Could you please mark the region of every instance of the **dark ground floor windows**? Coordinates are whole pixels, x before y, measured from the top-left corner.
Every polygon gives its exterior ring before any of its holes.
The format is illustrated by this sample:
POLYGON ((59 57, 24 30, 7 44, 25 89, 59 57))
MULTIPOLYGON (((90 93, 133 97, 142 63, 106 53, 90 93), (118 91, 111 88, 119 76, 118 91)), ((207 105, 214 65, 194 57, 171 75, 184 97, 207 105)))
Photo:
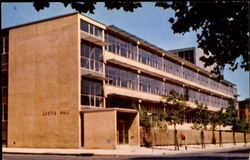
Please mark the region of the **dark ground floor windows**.
POLYGON ((7 104, 3 103, 2 103, 1 107, 2 111, 2 144, 5 144, 6 146, 7 142, 7 129, 8 115, 8 108, 7 104))
POLYGON ((99 96, 87 95, 82 94, 81 97, 81 105, 96 107, 103 107, 104 105, 104 98, 99 96))
POLYGON ((117 96, 109 96, 106 100, 106 108, 124 108, 133 109, 133 106, 137 106, 135 107, 138 108, 138 100, 127 98, 125 98, 117 96))

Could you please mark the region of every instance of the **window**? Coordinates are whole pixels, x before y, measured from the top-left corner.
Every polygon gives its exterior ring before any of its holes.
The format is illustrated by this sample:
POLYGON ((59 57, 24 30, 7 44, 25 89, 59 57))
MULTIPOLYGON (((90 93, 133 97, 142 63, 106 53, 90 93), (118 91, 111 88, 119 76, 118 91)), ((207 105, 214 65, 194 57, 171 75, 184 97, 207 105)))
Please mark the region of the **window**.
POLYGON ((7 97, 8 95, 8 90, 7 86, 3 86, 5 87, 2 87, 2 97, 7 97))
POLYGON ((146 92, 154 94, 162 95, 163 93, 163 82, 159 80, 152 78, 141 75, 139 75, 139 78, 140 90, 146 92))
POLYGON ((101 47, 91 44, 90 44, 87 42, 83 41, 83 43, 81 45, 81 67, 93 70, 99 72, 103 72, 103 64, 102 59, 103 61, 103 56, 101 47))
POLYGON ((192 50, 188 50, 186 51, 180 51, 178 52, 178 56, 194 64, 194 51, 192 50))
POLYGON ((97 37, 103 38, 102 37, 102 29, 94 25, 88 23, 82 20, 81 19, 80 26, 81 30, 91 34, 97 37))
POLYGON ((86 22, 82 20, 81 21, 81 25, 80 23, 81 27, 80 26, 81 30, 86 31, 84 32, 89 32, 89 24, 86 22))
POLYGON ((102 105, 103 101, 103 86, 101 80, 100 82, 98 81, 87 79, 83 79, 81 82, 81 104, 84 105, 96 107, 100 107, 102 105))
POLYGON ((138 89, 138 79, 137 74, 131 71, 124 70, 122 69, 107 65, 105 69, 106 73, 106 77, 112 79, 109 83, 110 84, 121 87, 133 89, 138 89))
POLYGON ((8 108, 7 104, 2 104, 2 108, 1 106, 2 110, 2 121, 7 121, 8 119, 8 108))
POLYGON ((0 54, 7 54, 9 50, 8 45, 8 37, 1 37, 1 45, 2 53, 0 54))
POLYGON ((136 45, 123 39, 116 37, 110 33, 105 33, 105 41, 106 41, 111 44, 112 45, 110 45, 104 48, 108 51, 117 54, 121 56, 135 60, 137 60, 137 49, 136 45))
POLYGON ((155 68, 162 69, 162 61, 161 57, 153 53, 152 53, 149 51, 142 48, 139 48, 139 62, 143 63, 144 64, 148 65, 155 68))

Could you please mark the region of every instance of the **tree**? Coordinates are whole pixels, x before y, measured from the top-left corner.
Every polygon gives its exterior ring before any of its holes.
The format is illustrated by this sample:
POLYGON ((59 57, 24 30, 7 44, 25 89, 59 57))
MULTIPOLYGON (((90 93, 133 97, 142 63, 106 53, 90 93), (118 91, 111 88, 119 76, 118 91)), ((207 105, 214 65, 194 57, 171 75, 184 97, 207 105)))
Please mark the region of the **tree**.
POLYGON ((218 116, 217 112, 210 112, 209 122, 211 126, 212 132, 212 144, 216 144, 215 131, 218 124, 219 114, 218 116))
POLYGON ((144 136, 143 140, 146 147, 151 147, 152 145, 152 138, 151 131, 152 125, 151 118, 146 111, 142 110, 139 110, 139 114, 140 120, 139 118, 140 122, 140 126, 144 128, 146 132, 149 136, 149 138, 145 138, 144 136))
POLYGON ((147 131, 148 130, 152 127, 151 119, 149 115, 148 115, 146 111, 142 110, 139 111, 140 121, 140 126, 144 127, 147 131))
POLYGON ((211 126, 213 134, 212 135, 212 144, 216 144, 215 133, 215 129, 216 131, 217 126, 219 126, 219 144, 221 148, 222 146, 222 135, 221 126, 224 126, 224 123, 225 115, 223 111, 223 108, 220 109, 220 110, 216 112, 212 112, 211 110, 209 118, 209 123, 211 126))
POLYGON ((237 116, 237 111, 235 106, 235 102, 233 100, 229 100, 228 103, 228 107, 226 108, 225 115, 225 125, 227 125, 232 126, 233 138, 233 144, 236 145, 235 131, 239 130, 240 126, 238 125, 240 125, 239 118, 237 116))
MULTIPOLYGON (((112 9, 116 9, 118 10, 122 8, 124 11, 129 12, 133 12, 135 8, 136 9, 140 7, 142 7, 141 3, 136 1, 120 1, 114 2, 109 0, 105 2, 105 7, 110 10, 112 9)), ((77 2, 71 1, 73 2, 59 1, 60 2, 66 7, 69 5, 71 5, 71 7, 80 13, 86 13, 88 12, 94 14, 95 7, 96 3, 95 1, 77 2)), ((33 4, 33 5, 37 11, 39 11, 50 6, 50 2, 45 1, 41 0, 36 0, 33 4)))
POLYGON ((248 131, 248 125, 246 121, 246 119, 247 118, 243 117, 239 119, 238 122, 238 126, 237 131, 243 132, 245 147, 247 145, 246 134, 247 129, 248 131))
POLYGON ((195 108, 193 112, 194 112, 193 117, 193 126, 191 128, 196 130, 200 130, 201 145, 202 149, 205 149, 205 143, 204 130, 206 130, 209 123, 209 114, 208 109, 206 105, 200 104, 197 101, 195 102, 197 107, 195 108))
POLYGON ((224 112, 223 113, 223 108, 220 108, 222 109, 217 112, 218 116, 218 122, 217 122, 219 126, 219 144, 221 148, 223 145, 222 133, 221 126, 225 126, 225 121, 224 121, 226 117, 224 116, 226 116, 224 112))
POLYGON ((243 132, 245 147, 247 143, 246 138, 246 132, 248 128, 245 118, 246 117, 240 117, 242 118, 237 117, 236 122, 234 128, 235 132, 242 132, 242 134, 243 132))
POLYGON ((169 122, 170 125, 174 125, 174 140, 175 150, 179 150, 178 140, 177 133, 176 125, 179 124, 183 124, 184 119, 183 119, 187 106, 184 99, 183 95, 178 94, 175 90, 171 90, 168 96, 164 96, 163 99, 165 103, 165 105, 167 105, 169 106, 166 113, 164 117, 165 120, 169 122))
POLYGON ((197 36, 198 47, 202 49, 206 55, 206 56, 201 57, 201 60, 205 62, 205 67, 215 64, 215 66, 212 72, 218 75, 220 75, 219 78, 223 78, 222 72, 226 64, 230 64, 230 68, 233 72, 238 67, 238 63, 235 61, 239 57, 243 58, 240 66, 247 71, 249 71, 249 35, 248 22, 249 18, 248 9, 250 5, 249 1, 233 2, 225 1, 221 1, 199 2, 195 1, 185 2, 176 1, 172 2, 160 2, 155 5, 165 8, 172 8, 175 12, 175 18, 171 17, 169 21, 172 25, 173 33, 181 33, 183 34, 191 30, 198 31, 197 36))
MULTIPOLYGON (((171 2, 156 2, 155 7, 161 7, 165 9, 171 9, 175 11, 175 17, 171 17, 169 21, 172 25, 172 30, 176 33, 186 33, 192 30, 194 31, 198 31, 197 36, 198 47, 202 48, 206 55, 200 59, 205 62, 205 66, 210 66, 215 64, 215 69, 211 72, 218 75, 218 78, 223 78, 222 72, 226 64, 230 65, 233 72, 238 66, 236 59, 240 57, 242 58, 240 66, 247 71, 250 70, 248 46, 249 42, 248 41, 249 36, 248 23, 249 16, 248 11, 250 4, 248 1, 237 1, 233 2, 227 1, 211 1, 207 2, 195 1, 186 2, 176 1, 171 2)), ((141 3, 137 1, 120 1, 116 2, 110 1, 106 1, 104 6, 108 9, 122 9, 127 12, 132 12, 136 9, 142 7, 141 3)), ((86 12, 94 13, 96 2, 89 1, 85 2, 71 2, 59 1, 65 6, 71 5, 71 7, 80 13, 88 13, 86 12)), ((33 5, 37 11, 49 7, 50 3, 42 0, 36 0, 33 5)))

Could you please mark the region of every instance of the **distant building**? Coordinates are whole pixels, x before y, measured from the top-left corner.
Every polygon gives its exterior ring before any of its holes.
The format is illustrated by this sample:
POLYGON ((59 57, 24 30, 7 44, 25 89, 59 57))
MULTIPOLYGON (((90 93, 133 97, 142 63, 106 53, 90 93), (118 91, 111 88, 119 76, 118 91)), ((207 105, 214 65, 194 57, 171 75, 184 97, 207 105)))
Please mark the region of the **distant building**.
POLYGON ((204 64, 205 63, 201 61, 200 58, 201 57, 205 55, 203 51, 202 50, 202 49, 194 47, 189 47, 191 48, 185 48, 173 50, 171 50, 167 51, 173 54, 190 62, 210 72, 213 69, 214 65, 206 67, 205 69, 204 64))
POLYGON ((187 102, 190 107, 195 107, 195 100, 207 105, 209 110, 217 111, 221 108, 226 108, 228 99, 235 99, 238 90, 235 85, 227 81, 217 81, 216 76, 205 70, 196 63, 196 59, 191 58, 187 61, 149 43, 114 26, 108 26, 83 15, 75 13, 3 29, 1 37, 2 43, 2 68, 1 72, 2 92, 2 141, 9 147, 82 148, 104 148, 115 149, 121 145, 140 146, 139 112, 131 107, 133 103, 140 109, 145 110, 153 115, 162 113, 164 109, 161 103, 162 96, 167 95, 173 89, 187 98, 187 102))
POLYGON ((250 99, 246 99, 246 100, 239 101, 239 114, 240 118, 241 118, 245 119, 248 124, 249 128, 250 131, 250 99))

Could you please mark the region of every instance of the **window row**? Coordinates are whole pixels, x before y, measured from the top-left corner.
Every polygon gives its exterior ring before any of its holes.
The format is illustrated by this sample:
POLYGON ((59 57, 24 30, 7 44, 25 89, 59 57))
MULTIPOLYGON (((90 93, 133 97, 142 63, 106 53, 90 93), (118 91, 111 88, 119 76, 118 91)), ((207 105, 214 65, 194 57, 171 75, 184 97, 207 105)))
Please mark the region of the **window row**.
POLYGON ((109 82, 109 84, 116 86, 132 89, 138 90, 154 94, 163 95, 168 95, 170 91, 170 90, 174 89, 176 91, 180 94, 184 94, 184 90, 183 87, 172 84, 167 83, 160 80, 149 77, 142 75, 137 74, 133 72, 125 70, 111 66, 106 66, 105 70, 106 72, 106 77, 111 79, 109 82))
POLYGON ((139 62, 143 63, 144 64, 148 65, 155 68, 161 69, 162 67, 162 62, 161 57, 154 54, 144 49, 140 48, 139 49, 139 62))
POLYGON ((116 86, 133 89, 142 91, 154 94, 162 95, 166 95, 167 96, 171 90, 175 90, 177 92, 182 95, 188 94, 188 100, 195 103, 196 99, 199 103, 202 103, 210 106, 225 107, 227 106, 227 101, 220 98, 202 93, 189 89, 187 93, 183 87, 165 82, 152 78, 143 75, 139 75, 133 72, 110 66, 106 66, 106 77, 111 79, 109 82, 109 84, 116 86))
POLYGON ((105 41, 111 44, 107 46, 106 45, 106 50, 108 50, 108 51, 119 55, 125 57, 135 60, 137 60, 137 49, 136 45, 133 44, 125 41, 122 39, 116 37, 111 34, 107 33, 105 33, 105 41))
MULTIPOLYGON (((211 88, 216 89, 223 92, 228 94, 233 95, 237 94, 237 90, 232 88, 232 87, 227 86, 198 73, 191 70, 187 68, 163 58, 144 49, 140 48, 138 50, 138 55, 137 52, 136 45, 133 44, 120 39, 110 34, 106 33, 105 36, 105 40, 111 44, 111 45, 107 46, 106 49, 107 50, 113 53, 132 59, 140 62, 149 66, 163 70, 167 72, 194 82, 211 88)), ((193 62, 193 57, 191 57, 191 58, 193 62)))
POLYGON ((155 94, 162 95, 163 82, 159 80, 158 80, 148 77, 141 75, 139 75, 139 90, 150 93, 155 94))
POLYGON ((138 79, 137 74, 129 71, 124 70, 114 67, 110 66, 106 66, 105 70, 106 74, 106 77, 112 79, 110 82, 109 80, 109 84, 111 84, 115 86, 118 86, 133 89, 138 89, 138 79))
POLYGON ((94 107, 103 107, 104 102, 104 98, 99 96, 88 95, 82 94, 81 97, 81 105, 89 106, 94 107))
POLYGON ((169 92, 172 90, 174 90, 181 95, 184 95, 184 88, 183 87, 172 84, 165 82, 164 85, 164 91, 163 95, 167 96, 168 94, 169 96, 169 92))
POLYGON ((80 28, 81 30, 91 34, 98 37, 102 38, 102 29, 94 25, 90 24, 83 20, 81 20, 80 24, 80 28))
POLYGON ((202 93, 192 90, 189 90, 188 93, 188 100, 192 102, 198 101, 198 103, 200 103, 211 106, 222 107, 227 107, 227 105, 228 101, 217 97, 202 93))
POLYGON ((163 62, 163 70, 166 72, 173 74, 177 76, 181 76, 182 78, 182 68, 181 66, 166 59, 164 59, 163 62))

